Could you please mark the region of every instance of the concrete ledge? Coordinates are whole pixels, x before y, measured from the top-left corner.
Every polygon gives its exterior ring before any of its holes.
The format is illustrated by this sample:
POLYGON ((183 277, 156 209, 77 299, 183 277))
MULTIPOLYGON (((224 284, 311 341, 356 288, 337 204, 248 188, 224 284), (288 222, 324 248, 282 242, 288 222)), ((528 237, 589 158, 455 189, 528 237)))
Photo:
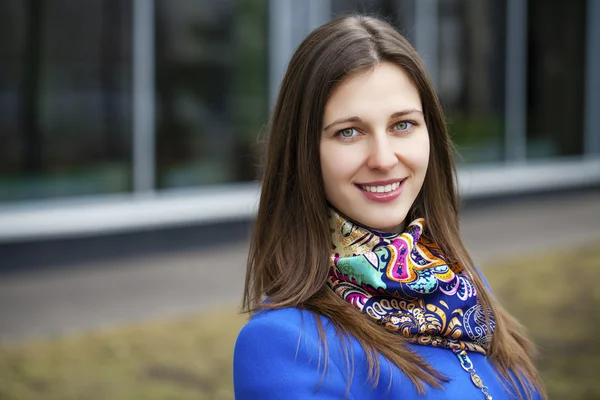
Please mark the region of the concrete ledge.
MULTIPOLYGON (((0 243, 11 243, 47 239, 86 237, 107 234, 132 232, 142 230, 171 228, 251 219, 255 214, 259 196, 259 186, 255 183, 239 183, 194 190, 170 191, 146 195, 126 195, 23 203, 0 206, 0 243)), ((591 159, 567 159, 516 165, 495 165, 475 166, 459 169, 459 189, 462 196, 467 200, 520 195, 544 191, 576 189, 600 185, 600 157, 591 159)))
POLYGON ((136 231, 142 230, 174 227, 249 219, 255 213, 259 196, 259 186, 254 184, 238 184, 199 190, 168 192, 158 194, 100 197, 85 199, 24 203, 0 208, 0 242, 16 242, 26 240, 88 236, 136 231))
POLYGON ((533 193, 541 191, 574 189, 598 185, 600 181, 600 158, 588 159, 566 159, 524 164, 475 166, 467 168, 459 169, 459 189, 462 196, 467 199, 502 196, 533 193))

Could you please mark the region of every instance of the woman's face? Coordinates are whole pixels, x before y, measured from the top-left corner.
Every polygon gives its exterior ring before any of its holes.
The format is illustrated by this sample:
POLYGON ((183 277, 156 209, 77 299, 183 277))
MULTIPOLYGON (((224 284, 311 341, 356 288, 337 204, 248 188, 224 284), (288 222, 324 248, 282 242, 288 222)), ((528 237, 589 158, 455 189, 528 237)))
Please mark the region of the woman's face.
POLYGON ((384 62, 371 70, 351 76, 335 89, 325 107, 320 148, 320 157, 327 200, 337 209, 351 219, 363 225, 380 231, 397 232, 404 228, 406 215, 416 198, 423 184, 429 160, 429 139, 419 93, 405 72, 394 64, 384 62))

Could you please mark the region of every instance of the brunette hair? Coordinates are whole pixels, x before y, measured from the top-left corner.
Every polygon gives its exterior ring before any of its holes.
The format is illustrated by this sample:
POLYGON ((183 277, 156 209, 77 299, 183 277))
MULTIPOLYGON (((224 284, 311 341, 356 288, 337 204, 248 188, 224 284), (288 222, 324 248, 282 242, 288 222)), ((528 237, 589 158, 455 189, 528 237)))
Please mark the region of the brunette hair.
MULTIPOLYGON (((516 394, 519 386, 525 389, 525 398, 532 398, 534 388, 545 397, 543 385, 532 360, 535 348, 522 332, 522 328, 492 296, 470 257, 460 237, 458 218, 459 207, 452 144, 448 134, 442 109, 429 77, 416 52, 406 39, 386 22, 372 17, 353 15, 340 17, 314 30, 300 45, 291 59, 268 125, 268 138, 259 207, 248 258, 243 309, 248 312, 292 306, 314 312, 327 359, 327 342, 318 315, 326 316, 332 322, 341 338, 355 337, 365 350, 368 359, 369 377, 374 385, 379 381, 380 369, 377 353, 381 354, 408 376, 419 392, 424 393, 426 384, 437 388, 447 379, 415 353, 409 349, 403 337, 380 326, 333 293, 326 283, 329 269, 331 237, 328 219, 328 206, 323 186, 319 150, 325 104, 335 88, 343 81, 354 74, 371 69, 383 62, 393 63, 406 72, 419 92, 430 139, 430 159, 423 187, 406 218, 423 217, 427 220, 427 236, 440 246, 450 263, 461 263, 477 288, 482 307, 495 315, 495 329, 488 356, 516 394)), ((353 358, 345 347, 350 387, 353 370, 353 358)))

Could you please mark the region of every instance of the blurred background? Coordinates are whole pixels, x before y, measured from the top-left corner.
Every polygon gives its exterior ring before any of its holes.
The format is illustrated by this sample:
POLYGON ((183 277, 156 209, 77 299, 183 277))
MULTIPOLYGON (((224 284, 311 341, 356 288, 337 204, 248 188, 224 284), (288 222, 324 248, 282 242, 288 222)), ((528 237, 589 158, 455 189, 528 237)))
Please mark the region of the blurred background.
POLYGON ((0 0, 0 399, 59 398, 232 398, 231 359, 235 338, 246 317, 237 314, 243 288, 248 239, 258 199, 258 172, 266 122, 292 51, 311 30, 338 15, 354 11, 388 18, 409 40, 423 58, 441 98, 457 150, 460 188, 464 204, 461 223, 467 245, 504 305, 523 321, 541 350, 540 364, 553 399, 600 399, 593 374, 600 366, 600 350, 594 335, 600 321, 600 237, 600 0, 134 0, 0 0))

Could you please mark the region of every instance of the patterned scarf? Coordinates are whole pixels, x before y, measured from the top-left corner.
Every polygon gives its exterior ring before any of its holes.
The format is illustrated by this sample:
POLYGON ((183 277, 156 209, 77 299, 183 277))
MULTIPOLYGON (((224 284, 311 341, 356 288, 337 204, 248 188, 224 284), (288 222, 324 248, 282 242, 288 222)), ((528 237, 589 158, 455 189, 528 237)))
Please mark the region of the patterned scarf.
POLYGON ((391 234, 370 230, 346 219, 334 210, 330 210, 330 223, 333 245, 328 284, 340 297, 390 330, 400 333, 412 343, 455 349, 475 351, 485 354, 490 344, 494 327, 494 319, 490 318, 491 330, 487 328, 483 310, 477 299, 476 287, 463 272, 463 267, 459 265, 448 265, 438 246, 422 236, 426 225, 424 219, 420 218, 409 224, 402 234, 391 234))

